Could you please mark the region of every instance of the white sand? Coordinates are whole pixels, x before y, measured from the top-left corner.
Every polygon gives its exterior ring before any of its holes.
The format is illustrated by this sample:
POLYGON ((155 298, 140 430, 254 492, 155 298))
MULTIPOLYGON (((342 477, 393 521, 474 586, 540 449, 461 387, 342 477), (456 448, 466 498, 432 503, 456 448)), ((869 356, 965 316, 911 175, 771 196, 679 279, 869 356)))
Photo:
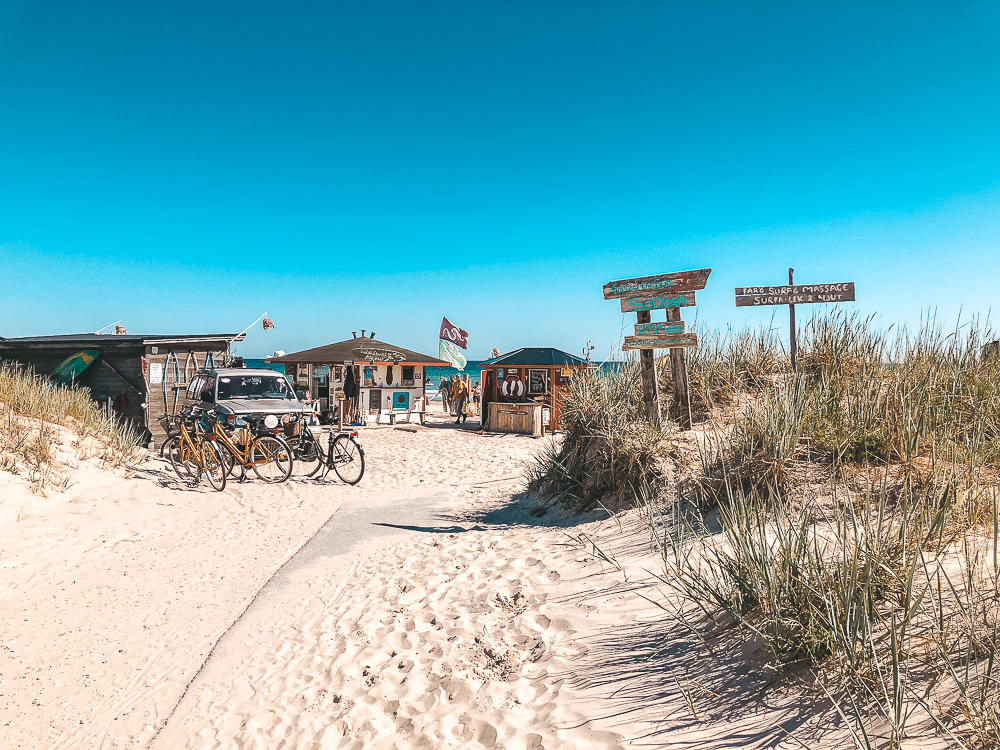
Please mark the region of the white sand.
MULTIPOLYGON (((745 691, 721 672, 712 675, 704 655, 666 637, 665 620, 653 604, 656 560, 633 517, 620 529, 613 520, 529 516, 530 502, 510 496, 522 488, 523 463, 541 444, 524 436, 486 437, 439 427, 414 433, 390 428, 362 431, 369 468, 359 487, 296 480, 286 485, 232 484, 222 493, 181 487, 160 460, 150 460, 140 474, 129 479, 83 464, 70 490, 45 498, 29 494, 22 479, 0 473, 0 565, 3 571, 0 635, 0 748, 578 748, 756 746, 781 741, 777 724, 797 715, 793 700, 733 709, 745 691), (399 530, 336 557, 320 558, 297 570, 277 593, 246 610, 274 573, 340 508, 383 503, 392 498, 438 495, 447 491, 446 515, 429 531, 399 530), (584 533, 620 557, 627 573, 594 559, 568 537, 584 533), (681 687, 696 698, 697 720, 683 698, 681 687)), ((771 677, 755 644, 736 645, 723 665, 771 677)))

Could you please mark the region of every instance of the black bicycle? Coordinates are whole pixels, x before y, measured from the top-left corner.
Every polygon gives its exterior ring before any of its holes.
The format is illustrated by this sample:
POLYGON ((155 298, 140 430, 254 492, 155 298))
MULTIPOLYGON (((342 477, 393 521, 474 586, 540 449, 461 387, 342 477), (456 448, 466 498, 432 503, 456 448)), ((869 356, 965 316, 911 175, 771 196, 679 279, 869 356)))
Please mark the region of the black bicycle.
POLYGON ((357 439, 358 432, 329 432, 326 450, 306 425, 302 423, 292 444, 292 453, 296 464, 302 466, 302 472, 307 476, 312 477, 318 474, 320 479, 325 479, 331 468, 344 483, 353 485, 358 483, 363 476, 365 467, 364 450, 357 439))

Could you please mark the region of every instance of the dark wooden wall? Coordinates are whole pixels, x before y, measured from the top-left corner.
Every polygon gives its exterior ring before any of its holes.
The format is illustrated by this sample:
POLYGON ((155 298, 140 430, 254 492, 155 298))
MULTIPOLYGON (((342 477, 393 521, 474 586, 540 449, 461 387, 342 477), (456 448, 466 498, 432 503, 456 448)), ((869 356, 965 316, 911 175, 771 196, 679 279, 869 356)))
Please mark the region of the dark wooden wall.
MULTIPOLYGON (((76 384, 90 390, 92 397, 108 396, 111 400, 113 411, 122 417, 150 430, 158 447, 166 435, 157 419, 166 411, 173 411, 173 390, 165 408, 163 384, 149 384, 149 368, 143 373, 142 359, 146 356, 147 364, 157 362, 165 367, 169 351, 175 352, 180 362, 181 383, 187 383, 186 377, 205 364, 209 351, 204 344, 183 344, 157 345, 157 355, 140 341, 130 342, 103 342, 37 347, 18 347, 4 346, 0 351, 0 361, 13 361, 30 367, 39 375, 48 376, 67 358, 85 349, 101 351, 101 356, 83 372, 76 384), (188 353, 194 356, 185 374, 188 353)), ((212 350, 217 366, 221 366, 225 352, 225 348, 212 350)), ((183 391, 176 404, 183 404, 183 391)))
POLYGON ((0 360, 16 362, 27 366, 43 377, 51 374, 65 359, 85 349, 93 349, 101 352, 101 356, 82 373, 76 384, 90 390, 92 397, 106 396, 110 398, 114 412, 140 425, 145 424, 145 415, 142 405, 146 398, 146 386, 141 367, 142 343, 137 341, 133 346, 116 345, 112 347, 85 345, 9 348, 0 349, 0 360))

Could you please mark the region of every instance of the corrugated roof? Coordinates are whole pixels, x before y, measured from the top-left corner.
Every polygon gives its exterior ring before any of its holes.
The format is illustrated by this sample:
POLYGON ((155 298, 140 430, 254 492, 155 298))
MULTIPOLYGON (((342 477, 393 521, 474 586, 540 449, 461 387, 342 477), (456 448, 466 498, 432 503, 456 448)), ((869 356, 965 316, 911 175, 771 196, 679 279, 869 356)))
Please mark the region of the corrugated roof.
POLYGON ((74 334, 24 337, 0 339, 0 347, 27 344, 35 345, 42 344, 87 344, 99 342, 106 344, 175 343, 198 341, 241 341, 245 339, 245 334, 226 333, 208 334, 154 334, 150 335, 136 334, 125 334, 121 335, 107 334, 80 333, 74 334))
POLYGON ((351 361, 360 362, 368 359, 357 350, 361 348, 378 349, 392 351, 403 355, 403 361, 408 363, 441 366, 447 366, 449 363, 434 357, 391 344, 367 337, 358 337, 285 355, 277 358, 267 358, 268 362, 281 363, 324 364, 351 361))
POLYGON ((506 366, 587 366, 586 361, 581 358, 551 347, 536 347, 532 348, 522 348, 489 360, 479 363, 479 367, 506 366))

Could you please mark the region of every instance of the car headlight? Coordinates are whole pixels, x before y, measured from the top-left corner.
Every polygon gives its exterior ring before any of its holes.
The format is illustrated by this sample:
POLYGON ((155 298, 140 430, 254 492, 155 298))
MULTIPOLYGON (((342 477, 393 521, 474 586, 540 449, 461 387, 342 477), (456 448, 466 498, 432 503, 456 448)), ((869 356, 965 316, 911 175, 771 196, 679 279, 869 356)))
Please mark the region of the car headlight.
POLYGON ((276 428, 279 422, 277 417, 273 414, 265 417, 264 422, 264 426, 268 429, 272 429, 276 428))

